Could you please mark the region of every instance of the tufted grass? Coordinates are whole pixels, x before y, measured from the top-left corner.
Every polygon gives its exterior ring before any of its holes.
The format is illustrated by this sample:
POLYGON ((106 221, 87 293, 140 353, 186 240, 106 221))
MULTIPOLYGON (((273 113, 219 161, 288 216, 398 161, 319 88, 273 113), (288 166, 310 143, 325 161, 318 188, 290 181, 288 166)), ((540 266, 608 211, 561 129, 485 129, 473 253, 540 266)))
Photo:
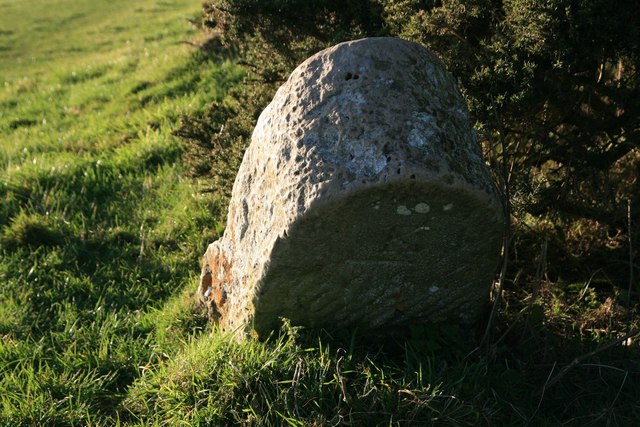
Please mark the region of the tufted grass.
MULTIPOLYGON (((526 272, 508 284, 490 348, 475 352, 482 331, 462 331, 456 328, 416 328, 406 337, 375 343, 356 331, 346 336, 330 336, 326 332, 299 330, 287 324, 267 341, 237 342, 208 325, 193 299, 201 253, 223 231, 224 196, 201 189, 206 186, 186 176, 183 144, 173 136, 183 114, 201 115, 212 101, 223 103, 228 91, 242 80, 242 71, 232 62, 194 49, 204 36, 187 22, 198 14, 201 2, 177 0, 48 0, 0 0, 0 295, 0 426, 135 425, 439 425, 443 426, 512 425, 635 425, 640 418, 638 344, 615 347, 583 360, 551 387, 545 387, 563 366, 623 334, 627 315, 610 299, 611 287, 601 276, 580 284, 537 279, 526 272)), ((637 312, 632 312, 630 327, 637 326, 637 312)))
POLYGON ((239 343, 230 336, 214 331, 212 335, 195 339, 185 346, 177 357, 155 366, 134 385, 123 404, 140 426, 155 423, 173 425, 183 422, 189 425, 288 425, 292 426, 325 425, 432 425, 479 425, 483 415, 473 399, 465 400, 458 397, 467 372, 457 372, 457 384, 443 384, 444 361, 426 354, 419 354, 406 343, 402 354, 389 355, 370 353, 371 348, 353 346, 355 340, 345 346, 333 337, 318 338, 318 334, 301 334, 286 322, 283 331, 265 342, 251 341, 239 343))

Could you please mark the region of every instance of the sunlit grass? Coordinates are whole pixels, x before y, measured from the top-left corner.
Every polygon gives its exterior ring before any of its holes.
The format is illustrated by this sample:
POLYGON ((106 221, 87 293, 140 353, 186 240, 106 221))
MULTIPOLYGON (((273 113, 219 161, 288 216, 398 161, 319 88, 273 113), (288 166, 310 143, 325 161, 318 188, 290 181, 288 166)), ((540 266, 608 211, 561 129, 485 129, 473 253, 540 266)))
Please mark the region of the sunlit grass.
MULTIPOLYGON (((84 425, 103 422, 109 425, 119 416, 118 404, 131 384, 158 351, 169 351, 169 344, 161 349, 153 343, 155 315, 171 296, 180 299, 194 280, 203 247, 219 233, 220 206, 215 197, 202 195, 196 182, 183 177, 180 142, 172 134, 182 115, 199 111, 210 101, 224 98, 227 87, 242 77, 239 69, 230 62, 204 56, 193 47, 202 36, 188 21, 198 16, 201 3, 192 1, 54 0, 50 1, 0 0, 0 254, 0 373, 0 425, 84 425)), ((201 326, 192 322, 172 334, 174 347, 201 326)))

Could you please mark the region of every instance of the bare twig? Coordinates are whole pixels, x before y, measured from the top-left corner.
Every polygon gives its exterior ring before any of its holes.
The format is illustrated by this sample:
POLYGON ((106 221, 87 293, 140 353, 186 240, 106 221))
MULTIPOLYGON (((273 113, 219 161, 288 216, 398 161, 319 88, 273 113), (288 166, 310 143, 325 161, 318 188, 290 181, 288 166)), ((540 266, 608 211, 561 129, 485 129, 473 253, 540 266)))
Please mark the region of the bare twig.
POLYGON ((583 361, 593 356, 609 349, 624 342, 629 339, 639 334, 640 334, 640 328, 632 330, 623 336, 604 345, 586 354, 575 358, 571 363, 566 366, 556 375, 545 383, 540 393, 542 397, 546 390, 550 388, 560 381, 571 369, 578 365, 583 361))
POLYGON ((478 347, 481 348, 490 344, 491 340, 491 331, 501 303, 502 292, 506 276, 508 261, 508 257, 511 239, 509 234, 505 233, 503 248, 503 261, 498 283, 495 297, 485 331, 482 339, 478 347))
MULTIPOLYGON (((525 324, 529 326, 529 322, 533 308, 533 306, 538 296, 540 289, 542 281, 543 276, 545 275, 546 267, 547 255, 548 241, 546 238, 542 246, 541 253, 538 265, 536 270, 536 274, 533 288, 531 297, 528 305, 527 312, 527 316, 525 324)), ((524 335, 525 330, 523 330, 524 335)))
POLYGON ((553 372, 554 372, 556 367, 556 363, 555 361, 550 371, 546 381, 540 393, 540 394, 537 406, 534 412, 529 419, 525 425, 529 426, 538 412, 542 404, 543 399, 544 401, 544 396, 545 392, 548 387, 549 381, 551 380, 553 372))
MULTIPOLYGON (((527 313, 525 322, 528 326, 530 316, 532 311, 533 304, 537 298, 541 284, 541 281, 546 269, 546 260, 548 240, 545 239, 541 252, 541 257, 537 268, 536 279, 530 301, 528 305, 527 313)), ((517 324, 517 322, 524 316, 522 311, 511 323, 511 324, 495 342, 493 346, 496 346, 505 339, 517 324)), ((506 272, 506 264, 503 264, 503 269, 501 273, 501 279, 506 272)), ((488 332, 486 331, 480 346, 482 346, 486 337, 488 332)), ((517 273, 514 283, 516 282, 521 272, 517 273)), ((493 309, 497 310, 494 300, 494 305, 493 309)), ((525 331, 523 329, 523 334, 522 339, 525 331)))
POLYGON ((609 411, 611 411, 612 410, 620 395, 628 377, 629 372, 625 370, 625 375, 619 388, 614 399, 612 401, 609 406, 609 411))
POLYGON ((634 264, 632 242, 632 232, 631 209, 631 201, 629 198, 627 201, 627 218, 628 234, 629 256, 629 280, 627 298, 626 306, 627 314, 627 330, 628 332, 631 328, 632 317, 630 307, 631 297, 633 288, 634 274, 634 264))
POLYGON ((510 182, 511 178, 506 137, 502 128, 501 121, 495 102, 492 101, 492 105, 497 127, 500 137, 500 142, 502 154, 501 163, 501 181, 505 202, 504 209, 506 222, 503 243, 503 260, 495 297, 492 308, 483 337, 478 347, 481 348, 485 346, 489 346, 491 342, 491 331, 501 303, 503 289, 506 277, 509 260, 509 256, 512 237, 511 218, 510 182))

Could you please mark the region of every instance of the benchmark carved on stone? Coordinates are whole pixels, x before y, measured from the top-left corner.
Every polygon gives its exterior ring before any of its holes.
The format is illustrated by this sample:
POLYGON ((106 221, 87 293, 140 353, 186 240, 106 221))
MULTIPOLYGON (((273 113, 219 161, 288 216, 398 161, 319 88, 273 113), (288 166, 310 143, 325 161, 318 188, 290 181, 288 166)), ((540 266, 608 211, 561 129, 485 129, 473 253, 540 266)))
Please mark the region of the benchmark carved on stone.
POLYGON ((418 44, 392 38, 372 38, 342 43, 312 56, 294 71, 259 118, 235 182, 224 236, 207 248, 198 295, 222 329, 243 335, 255 330, 260 336, 279 326, 281 316, 295 324, 334 329, 349 327, 380 330, 418 323, 473 322, 485 301, 498 263, 504 219, 501 200, 485 165, 463 101, 453 79, 434 55, 418 44))

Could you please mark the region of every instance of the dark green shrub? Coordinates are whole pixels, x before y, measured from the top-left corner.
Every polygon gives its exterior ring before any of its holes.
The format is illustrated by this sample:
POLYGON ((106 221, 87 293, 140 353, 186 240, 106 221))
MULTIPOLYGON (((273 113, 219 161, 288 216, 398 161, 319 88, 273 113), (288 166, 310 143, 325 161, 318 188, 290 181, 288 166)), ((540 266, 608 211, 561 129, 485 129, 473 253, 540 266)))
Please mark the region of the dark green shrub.
MULTIPOLYGON (((634 298, 628 312, 623 305, 633 253, 629 254, 627 220, 631 217, 633 236, 638 235, 640 155, 637 150, 640 133, 639 59, 640 33, 638 1, 570 0, 354 0, 350 1, 256 0, 210 0, 204 7, 203 23, 215 32, 219 44, 229 46, 245 69, 245 79, 226 99, 199 116, 185 117, 177 133, 187 139, 185 158, 193 176, 207 177, 216 191, 228 194, 257 117, 295 66, 319 50, 342 41, 367 36, 397 36, 426 45, 438 55, 458 81, 474 119, 487 159, 513 205, 514 235, 499 319, 491 325, 488 351, 471 352, 462 362, 441 367, 445 385, 460 372, 463 393, 481 403, 485 420, 502 419, 504 424, 579 425, 608 421, 613 425, 625 425, 638 417, 637 391, 626 376, 637 375, 637 345, 588 353, 638 325, 637 290, 626 297, 634 298), (551 378, 558 380, 552 388, 546 388, 551 378), (627 200, 631 200, 631 214, 627 216, 627 200), (589 356, 576 365, 579 355, 589 356)), ((348 413, 373 414, 399 409, 389 405, 361 408, 351 402, 342 406, 348 413)), ((429 353, 438 351, 439 341, 430 335, 408 344, 429 353)), ((269 383, 269 379, 257 377, 249 391, 269 383)), ((197 383, 189 397, 211 387, 197 383)), ((415 358, 417 366, 431 366, 423 356, 415 358)), ((416 399, 415 404, 430 414, 436 413, 416 399)), ((390 395, 380 388, 373 400, 390 395)), ((328 421, 322 418, 304 418, 295 412, 297 419, 328 421)), ((251 395, 241 388, 235 396, 251 395)), ((358 378, 349 378, 351 391, 358 378)), ((282 378, 292 378, 291 371, 285 371, 282 378)), ((203 403, 208 411, 217 407, 203 403)), ((211 361, 209 348, 203 354, 211 361)), ((442 361, 442 352, 432 360, 442 361)), ((640 244, 634 236, 633 248, 640 244)))
POLYGON ((320 49, 345 40, 368 36, 391 35, 423 43, 435 52, 457 78, 475 121, 485 152, 498 176, 509 179, 511 201, 519 219, 551 241, 561 260, 583 258, 591 267, 572 268, 572 274, 604 268, 620 283, 626 282, 628 266, 625 238, 627 233, 627 200, 632 200, 633 215, 638 213, 640 158, 637 151, 639 137, 640 95, 638 70, 640 58, 640 24, 635 0, 617 2, 554 0, 543 2, 528 0, 472 0, 468 1, 384 0, 319 1, 287 0, 215 0, 204 5, 203 23, 216 31, 223 43, 236 47, 247 72, 244 84, 232 94, 229 105, 214 104, 205 116, 185 119, 180 134, 196 142, 187 152, 194 175, 214 177, 213 183, 228 192, 256 118, 294 67, 320 49))

